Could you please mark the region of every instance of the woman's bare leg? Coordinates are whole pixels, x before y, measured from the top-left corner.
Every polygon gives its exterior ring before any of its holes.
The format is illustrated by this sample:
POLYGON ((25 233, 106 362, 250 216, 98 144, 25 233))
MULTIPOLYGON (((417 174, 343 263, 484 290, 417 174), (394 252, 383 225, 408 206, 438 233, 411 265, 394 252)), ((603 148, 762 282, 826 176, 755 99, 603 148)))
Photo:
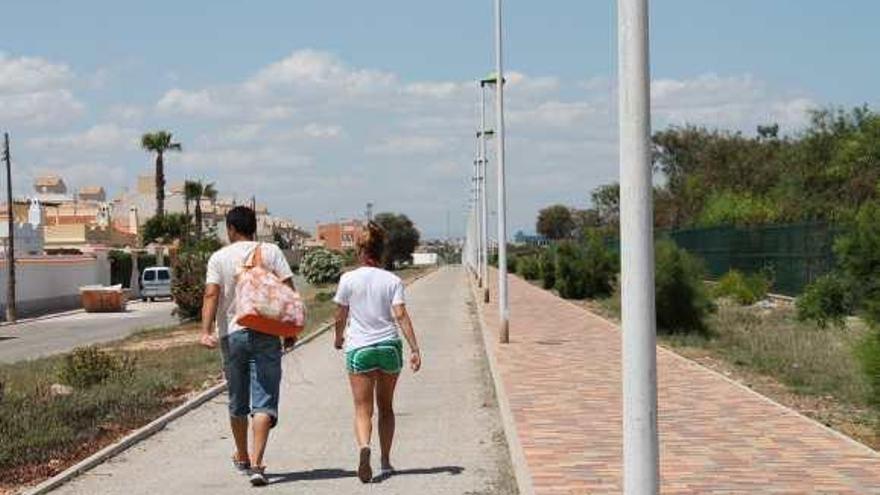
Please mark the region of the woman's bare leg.
POLYGON ((372 433, 372 422, 374 398, 374 394, 376 379, 375 372, 360 374, 350 374, 349 377, 354 401, 355 411, 355 419, 354 423, 356 439, 360 448, 369 447, 372 433))
POLYGON ((381 450, 381 467, 386 468, 391 468, 390 456, 395 429, 395 415, 393 407, 394 392, 399 374, 393 374, 379 373, 376 386, 376 399, 379 415, 378 422, 378 426, 381 450))

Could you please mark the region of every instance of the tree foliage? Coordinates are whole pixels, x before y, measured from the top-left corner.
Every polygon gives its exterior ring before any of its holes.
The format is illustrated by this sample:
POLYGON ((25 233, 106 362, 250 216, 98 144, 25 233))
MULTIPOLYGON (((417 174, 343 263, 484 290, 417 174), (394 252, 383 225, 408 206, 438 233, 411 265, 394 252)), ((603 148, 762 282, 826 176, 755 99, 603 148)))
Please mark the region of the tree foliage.
POLYGON ((144 225, 142 235, 144 244, 149 244, 160 240, 165 243, 170 243, 176 240, 186 241, 187 227, 190 221, 190 217, 185 214, 172 213, 161 216, 155 216, 150 218, 144 225))
POLYGON ((383 262, 386 268, 393 269, 397 264, 411 262, 412 255, 420 241, 420 234, 410 219, 405 214, 381 213, 375 216, 374 221, 386 231, 386 241, 383 262))
POLYGON ((318 248, 305 254, 300 265, 300 271, 309 283, 314 285, 332 283, 337 282, 342 272, 343 261, 342 256, 332 251, 322 248, 318 248))
POLYGON ((149 132, 142 135, 141 140, 141 147, 146 151, 156 154, 155 168, 156 210, 155 216, 160 217, 164 215, 165 184, 166 186, 164 167, 164 154, 168 151, 182 151, 182 146, 179 142, 174 142, 172 133, 164 130, 153 132, 149 132))
POLYGON ((552 240, 557 240, 569 238, 572 234, 575 227, 574 219, 571 210, 564 205, 556 204, 540 210, 536 224, 536 232, 552 240))

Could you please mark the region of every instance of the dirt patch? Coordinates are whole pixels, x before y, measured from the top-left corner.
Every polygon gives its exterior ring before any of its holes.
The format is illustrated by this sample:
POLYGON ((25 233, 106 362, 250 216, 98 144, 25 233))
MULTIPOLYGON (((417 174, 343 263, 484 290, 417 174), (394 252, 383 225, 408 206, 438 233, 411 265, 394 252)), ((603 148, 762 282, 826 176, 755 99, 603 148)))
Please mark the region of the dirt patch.
POLYGON ((196 343, 199 341, 199 329, 185 328, 158 337, 124 344, 114 349, 122 351, 160 351, 175 347, 179 347, 196 343))

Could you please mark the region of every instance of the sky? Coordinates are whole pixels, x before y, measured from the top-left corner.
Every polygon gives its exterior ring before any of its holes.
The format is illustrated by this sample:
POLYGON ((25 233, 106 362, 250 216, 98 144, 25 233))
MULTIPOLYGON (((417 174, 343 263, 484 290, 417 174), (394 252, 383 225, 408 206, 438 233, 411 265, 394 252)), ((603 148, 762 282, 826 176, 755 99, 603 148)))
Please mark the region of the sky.
MULTIPOLYGON (((58 172, 72 188, 98 184, 115 194, 152 169, 152 158, 138 147, 139 136, 147 130, 170 129, 184 149, 165 158, 170 184, 191 178, 216 183, 222 196, 244 200, 254 194, 276 214, 289 217, 310 230, 317 221, 361 216, 368 201, 377 211, 406 212, 427 238, 463 233, 479 112, 476 80, 493 71, 492 0, 400 1, 180 1, 124 2, 112 1, 4 2, 0 35, 0 130, 11 133, 15 191, 29 194, 34 175, 58 172)), ((807 110, 830 106, 879 105, 880 67, 874 62, 880 35, 873 22, 880 17, 880 2, 865 0, 834 2, 811 0, 658 0, 651 2, 652 128, 690 124, 752 133, 758 124, 778 122, 786 133, 796 134, 807 122, 807 110)), ((616 61, 616 13, 614 0, 506 0, 504 13, 506 86, 507 164, 510 232, 533 231, 538 209, 556 203, 587 208, 591 189, 617 180, 616 61)))

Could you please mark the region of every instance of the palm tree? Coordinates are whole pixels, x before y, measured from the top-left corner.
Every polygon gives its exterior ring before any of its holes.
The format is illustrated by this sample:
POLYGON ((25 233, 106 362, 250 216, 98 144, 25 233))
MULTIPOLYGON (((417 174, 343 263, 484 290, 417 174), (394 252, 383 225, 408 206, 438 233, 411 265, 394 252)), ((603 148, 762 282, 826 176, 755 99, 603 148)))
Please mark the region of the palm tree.
POLYGON ((187 180, 184 184, 184 193, 185 209, 187 221, 187 238, 189 238, 189 228, 192 222, 192 218, 190 215, 190 203, 195 201, 198 206, 199 197, 201 193, 201 183, 196 181, 191 181, 187 180))
POLYGON ((218 192, 215 187, 213 183, 208 183, 204 188, 203 193, 203 197, 210 201, 212 210, 212 214, 214 218, 214 222, 216 222, 216 203, 218 192))
POLYGON ((203 217, 201 205, 203 197, 204 198, 216 197, 216 191, 212 182, 204 185, 199 181, 198 183, 199 189, 199 194, 195 204, 196 229, 197 237, 201 241, 203 228, 202 217, 203 217))
POLYGON ((156 153, 155 171, 156 189, 156 216, 160 217, 164 215, 165 183, 164 164, 164 153, 167 151, 181 151, 182 148, 180 143, 172 142, 172 133, 163 130, 144 134, 141 139, 141 146, 145 151, 156 153))

